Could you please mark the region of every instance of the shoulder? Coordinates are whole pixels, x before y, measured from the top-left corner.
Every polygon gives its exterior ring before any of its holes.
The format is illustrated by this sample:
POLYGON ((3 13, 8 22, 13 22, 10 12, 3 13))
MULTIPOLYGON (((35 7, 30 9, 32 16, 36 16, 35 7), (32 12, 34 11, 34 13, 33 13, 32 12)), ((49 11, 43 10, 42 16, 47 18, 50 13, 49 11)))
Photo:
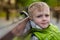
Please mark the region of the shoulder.
POLYGON ((59 31, 58 27, 55 25, 51 23, 50 24, 49 29, 50 27, 50 29, 55 31, 59 31))

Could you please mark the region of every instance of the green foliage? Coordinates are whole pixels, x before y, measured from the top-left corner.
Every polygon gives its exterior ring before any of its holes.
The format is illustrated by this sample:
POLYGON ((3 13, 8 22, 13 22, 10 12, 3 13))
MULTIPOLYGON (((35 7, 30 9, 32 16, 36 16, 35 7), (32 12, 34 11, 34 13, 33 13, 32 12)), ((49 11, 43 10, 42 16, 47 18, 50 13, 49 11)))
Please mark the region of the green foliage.
POLYGON ((53 7, 57 6, 57 0, 48 0, 47 4, 48 3, 51 7, 53 7))
POLYGON ((17 0, 18 3, 21 3, 25 8, 25 6, 29 6, 31 3, 36 2, 41 0, 17 0))
POLYGON ((34 2, 41 1, 45 2, 51 7, 55 7, 60 5, 60 0, 17 0, 18 3, 22 3, 20 4, 24 7, 28 6, 32 3, 34 2))
POLYGON ((58 5, 58 1, 56 0, 40 0, 46 2, 50 7, 54 7, 58 5))
POLYGON ((0 17, 6 17, 6 13, 3 11, 1 12, 0 13, 0 17))

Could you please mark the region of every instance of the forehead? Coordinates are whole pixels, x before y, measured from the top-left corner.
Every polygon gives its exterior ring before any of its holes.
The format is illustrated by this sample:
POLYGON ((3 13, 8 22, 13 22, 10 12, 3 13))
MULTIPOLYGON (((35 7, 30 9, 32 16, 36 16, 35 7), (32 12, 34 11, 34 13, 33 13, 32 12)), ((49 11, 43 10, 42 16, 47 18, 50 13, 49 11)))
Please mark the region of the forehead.
POLYGON ((50 13, 49 6, 45 3, 36 3, 32 5, 29 7, 29 11, 28 9, 29 14, 35 14, 33 15, 38 14, 38 12, 41 13, 50 13))
POLYGON ((50 12, 49 8, 45 8, 41 11, 37 10, 33 10, 35 11, 31 14, 35 15, 44 14, 50 14, 50 12))

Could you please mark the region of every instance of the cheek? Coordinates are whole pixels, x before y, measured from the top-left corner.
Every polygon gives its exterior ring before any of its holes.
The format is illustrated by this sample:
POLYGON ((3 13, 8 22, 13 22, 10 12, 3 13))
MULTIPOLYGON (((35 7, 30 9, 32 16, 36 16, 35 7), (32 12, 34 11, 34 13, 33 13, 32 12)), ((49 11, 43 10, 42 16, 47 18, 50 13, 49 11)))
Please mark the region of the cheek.
POLYGON ((50 17, 46 20, 50 22, 50 17))
POLYGON ((37 24, 40 24, 41 22, 41 20, 39 19, 37 19, 33 21, 37 24))

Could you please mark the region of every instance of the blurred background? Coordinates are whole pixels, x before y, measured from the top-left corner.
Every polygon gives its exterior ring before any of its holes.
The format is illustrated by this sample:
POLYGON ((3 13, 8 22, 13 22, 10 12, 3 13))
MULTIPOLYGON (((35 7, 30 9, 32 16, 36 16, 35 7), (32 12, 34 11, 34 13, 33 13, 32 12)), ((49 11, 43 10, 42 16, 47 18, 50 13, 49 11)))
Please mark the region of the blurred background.
POLYGON ((27 11, 27 8, 31 3, 41 1, 45 2, 50 6, 51 14, 51 23, 52 23, 58 26, 59 30, 60 28, 60 0, 0 0, 0 31, 1 33, 1 28, 6 27, 4 28, 9 27, 6 25, 9 25, 19 20, 26 18, 27 16, 24 15, 26 14, 20 14, 20 12, 24 10, 25 11, 27 11))
POLYGON ((26 10, 25 11, 28 11, 26 9, 30 4, 33 3, 33 2, 42 1, 47 3, 50 6, 50 10, 51 10, 51 17, 52 17, 51 21, 53 24, 56 24, 60 28, 59 26, 60 26, 60 0, 0 0, 0 26, 2 26, 2 24, 6 25, 5 24, 8 24, 12 22, 15 21, 20 18, 20 19, 24 19, 25 18, 25 15, 24 14, 22 15, 20 14, 20 11, 26 10), (10 21, 12 21, 10 22, 10 21), (6 23, 4 24, 4 23, 6 23))

